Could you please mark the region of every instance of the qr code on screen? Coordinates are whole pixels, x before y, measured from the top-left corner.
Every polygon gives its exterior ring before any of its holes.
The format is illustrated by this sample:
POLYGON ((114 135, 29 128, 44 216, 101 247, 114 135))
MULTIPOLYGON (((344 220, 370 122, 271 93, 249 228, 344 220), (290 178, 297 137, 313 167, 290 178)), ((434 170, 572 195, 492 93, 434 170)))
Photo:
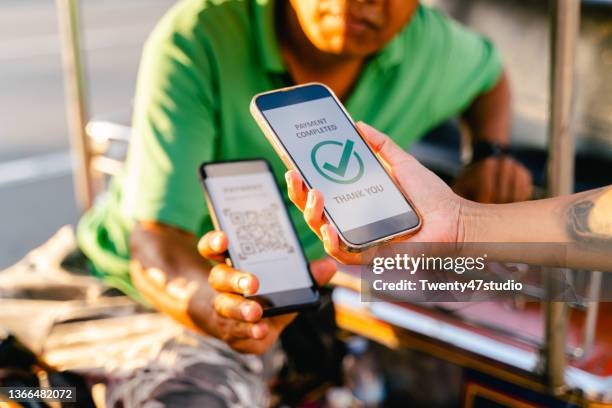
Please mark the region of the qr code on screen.
POLYGON ((234 228, 237 236, 240 251, 238 255, 241 259, 246 259, 250 256, 263 253, 275 251, 280 251, 291 253, 295 251, 294 247, 288 243, 285 234, 279 221, 279 205, 273 204, 268 207, 258 211, 254 210, 238 211, 227 209, 224 210, 224 214, 234 228))

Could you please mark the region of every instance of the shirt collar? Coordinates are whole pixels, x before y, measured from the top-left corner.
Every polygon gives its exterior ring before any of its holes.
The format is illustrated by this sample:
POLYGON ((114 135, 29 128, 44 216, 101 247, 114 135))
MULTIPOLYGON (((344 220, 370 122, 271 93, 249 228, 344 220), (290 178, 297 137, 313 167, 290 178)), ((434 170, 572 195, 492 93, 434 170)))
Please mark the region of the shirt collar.
MULTIPOLYGON (((261 61, 265 70, 274 73, 286 73, 287 69, 282 57, 275 28, 275 0, 252 0, 253 5, 256 39, 258 45, 258 49, 261 61)), ((382 70, 386 70, 400 64, 404 56, 404 47, 402 39, 402 33, 400 32, 380 51, 372 57, 372 62, 379 66, 382 70)))

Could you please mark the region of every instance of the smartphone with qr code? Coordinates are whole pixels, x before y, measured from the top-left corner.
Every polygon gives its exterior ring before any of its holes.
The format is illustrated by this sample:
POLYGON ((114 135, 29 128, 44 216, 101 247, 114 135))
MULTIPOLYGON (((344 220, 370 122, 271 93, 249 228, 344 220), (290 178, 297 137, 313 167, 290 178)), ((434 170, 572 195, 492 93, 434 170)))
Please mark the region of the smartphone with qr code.
POLYGON ((279 188, 268 162, 262 159, 202 163, 199 169, 199 174, 215 229, 224 231, 229 240, 227 261, 233 268, 254 274, 259 279, 259 288, 256 294, 247 297, 263 305, 264 316, 281 314, 316 306, 319 301, 319 294, 314 280, 310 272, 308 262, 302 249, 279 188))

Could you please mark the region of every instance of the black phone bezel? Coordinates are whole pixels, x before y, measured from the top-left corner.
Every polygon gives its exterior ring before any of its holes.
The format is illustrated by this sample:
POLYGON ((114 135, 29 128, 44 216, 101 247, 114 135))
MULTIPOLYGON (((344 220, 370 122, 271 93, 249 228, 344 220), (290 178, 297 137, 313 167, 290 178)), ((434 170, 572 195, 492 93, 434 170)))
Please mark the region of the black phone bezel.
MULTIPOLYGON (((211 213, 215 229, 220 230, 221 226, 219 222, 219 214, 216 209, 214 201, 206 185, 206 179, 210 177, 206 171, 206 167, 212 165, 229 165, 233 163, 244 163, 248 162, 259 163, 263 163, 267 171, 272 177, 279 198, 285 215, 288 219, 292 230, 296 238, 299 250, 306 265, 305 266, 313 285, 307 288, 302 288, 280 292, 275 292, 263 295, 255 295, 245 296, 246 298, 257 301, 263 307, 263 316, 266 317, 288 313, 316 307, 319 305, 320 297, 319 291, 309 266, 307 259, 299 241, 299 237, 283 199, 282 193, 271 166, 269 162, 263 158, 246 158, 248 159, 225 160, 204 162, 199 166, 198 173, 208 207, 211 213)), ((233 267, 239 268, 228 251, 225 256, 231 263, 233 267)))

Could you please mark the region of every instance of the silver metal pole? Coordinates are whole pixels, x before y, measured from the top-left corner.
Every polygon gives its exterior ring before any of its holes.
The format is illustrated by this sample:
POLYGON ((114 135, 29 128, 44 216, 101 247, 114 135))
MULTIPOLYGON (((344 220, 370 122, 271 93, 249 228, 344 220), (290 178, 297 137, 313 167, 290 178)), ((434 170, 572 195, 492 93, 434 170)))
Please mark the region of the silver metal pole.
POLYGON ((586 320, 584 328, 583 347, 583 357, 588 355, 592 350, 594 344, 597 326, 599 303, 602 281, 602 271, 591 271, 587 297, 588 296, 586 314, 586 320))
MULTIPOLYGON (((551 51, 550 82, 549 154, 547 168, 547 190, 549 197, 573 193, 574 167, 574 157, 575 149, 572 135, 573 103, 573 94, 575 71, 576 48, 580 23, 580 0, 550 0, 550 29, 551 51)), ((546 379, 553 392, 560 393, 564 391, 564 377, 566 362, 566 341, 567 307, 566 302, 546 302, 546 319, 544 364, 546 379)), ((546 286, 551 300, 555 298, 555 293, 550 293, 559 287, 553 282, 553 277, 548 274, 546 286)))
POLYGON ((91 155, 85 130, 88 118, 87 103, 84 74, 84 67, 81 54, 81 45, 78 0, 56 0, 62 46, 62 58, 64 73, 65 92, 67 115, 70 133, 70 140, 73 159, 73 176, 75 193, 78 206, 81 210, 85 210, 93 205, 94 189, 91 168, 91 155))

